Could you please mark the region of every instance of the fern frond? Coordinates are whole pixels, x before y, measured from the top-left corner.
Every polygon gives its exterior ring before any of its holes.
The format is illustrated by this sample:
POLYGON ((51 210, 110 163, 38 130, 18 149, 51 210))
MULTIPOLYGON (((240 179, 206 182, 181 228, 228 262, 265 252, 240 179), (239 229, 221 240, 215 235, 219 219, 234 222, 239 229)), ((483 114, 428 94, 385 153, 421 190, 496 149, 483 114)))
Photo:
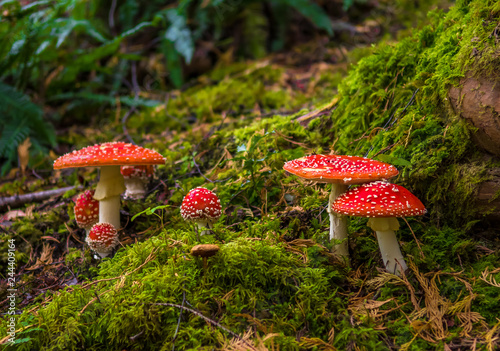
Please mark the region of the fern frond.
POLYGON ((43 119, 42 108, 30 101, 29 97, 19 92, 12 87, 0 81, 0 114, 2 123, 0 123, 0 158, 4 158, 7 161, 1 169, 3 175, 16 159, 17 147, 29 136, 36 146, 37 144, 36 152, 44 151, 41 145, 51 146, 55 146, 56 142, 55 133, 52 126, 43 119))

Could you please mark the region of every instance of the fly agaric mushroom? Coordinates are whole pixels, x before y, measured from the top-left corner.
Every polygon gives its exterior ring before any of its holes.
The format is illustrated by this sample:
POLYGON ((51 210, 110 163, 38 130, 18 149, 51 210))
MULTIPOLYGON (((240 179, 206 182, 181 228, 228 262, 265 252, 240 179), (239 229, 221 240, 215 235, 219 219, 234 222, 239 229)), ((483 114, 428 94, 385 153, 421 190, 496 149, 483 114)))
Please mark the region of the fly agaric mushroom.
POLYGON ((104 222, 112 224, 116 228, 120 228, 120 196, 125 190, 123 177, 120 172, 120 165, 142 165, 165 164, 165 158, 155 151, 128 143, 120 142, 112 142, 92 146, 77 150, 60 157, 54 163, 54 169, 58 169, 78 167, 100 167, 100 178, 95 191, 94 198, 99 201, 99 222, 104 222))
POLYGON ((138 199, 143 198, 146 192, 145 189, 145 185, 152 176, 154 172, 154 166, 150 165, 144 165, 140 166, 121 166, 120 170, 122 175, 124 178, 124 182, 126 189, 125 194, 125 198, 138 199))
MULTIPOLYGON (((181 215, 184 220, 193 222, 197 225, 199 229, 206 228, 211 228, 211 224, 217 220, 221 215, 221 206, 219 198, 211 191, 202 187, 198 187, 191 190, 184 198, 181 207, 181 215)), ((207 231, 202 231, 200 235, 205 235, 207 231)))
POLYGON ((332 204, 336 198, 347 190, 347 186, 351 184, 360 184, 373 181, 391 178, 398 174, 398 170, 392 165, 363 157, 351 156, 329 155, 311 155, 287 162, 286 162, 283 168, 287 171, 304 179, 320 182, 332 184, 327 211, 329 213, 330 225, 330 239, 342 240, 342 243, 334 246, 334 252, 341 257, 348 258, 347 231, 347 222, 344 216, 342 216, 332 211, 332 204))
POLYGON ((207 258, 210 257, 214 256, 220 249, 218 245, 212 244, 202 244, 194 246, 191 250, 191 255, 195 256, 202 257, 203 261, 203 266, 205 270, 207 266, 207 258))
POLYGON ((117 245, 119 243, 118 238, 117 230, 112 224, 106 223, 99 223, 92 226, 92 227, 86 239, 86 241, 90 248, 98 254, 102 258, 103 258, 109 255, 117 245))
POLYGON ((381 181, 371 183, 362 185, 347 192, 339 197, 335 202, 332 207, 334 211, 347 215, 355 216, 370 217, 368 221, 368 226, 373 229, 376 233, 381 253, 386 269, 390 272, 399 275, 408 268, 401 253, 395 233, 399 228, 399 223, 395 217, 401 217, 422 215, 426 213, 426 209, 419 199, 413 195, 410 191, 401 186, 381 181))
POLYGON ((88 237, 89 232, 91 228, 94 224, 98 223, 99 215, 99 202, 93 198, 95 190, 87 190, 78 196, 75 202, 74 211, 75 219, 78 226, 85 229, 88 237))

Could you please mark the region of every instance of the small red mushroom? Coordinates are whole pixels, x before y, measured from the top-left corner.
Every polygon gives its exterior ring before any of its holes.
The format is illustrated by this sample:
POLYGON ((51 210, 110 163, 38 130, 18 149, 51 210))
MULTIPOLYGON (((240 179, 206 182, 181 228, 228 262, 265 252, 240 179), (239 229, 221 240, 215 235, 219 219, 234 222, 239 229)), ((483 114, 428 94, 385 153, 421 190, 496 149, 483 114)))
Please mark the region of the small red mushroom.
POLYGON ((87 190, 78 196, 75 202, 74 211, 75 219, 78 226, 85 229, 88 236, 90 229, 94 224, 98 223, 99 217, 99 202, 93 198, 95 191, 93 190, 87 190))
POLYGON ((348 258, 347 232, 347 223, 345 217, 333 212, 332 205, 336 198, 347 190, 347 186, 351 184, 360 184, 377 180, 388 179, 397 175, 398 171, 395 167, 389 164, 363 157, 353 156, 329 155, 311 155, 287 162, 286 162, 283 168, 287 171, 304 179, 327 183, 331 183, 332 186, 327 210, 330 218, 330 240, 336 239, 343 242, 334 246, 334 251, 341 257, 348 258))
POLYGON ((367 223, 376 233, 381 253, 386 269, 390 272, 399 275, 408 268, 400 250, 395 231, 399 229, 399 223, 395 217, 402 217, 422 215, 426 213, 426 209, 419 199, 402 186, 380 181, 365 184, 350 190, 338 198, 334 203, 332 207, 334 211, 347 215, 366 217, 371 217, 367 223))
POLYGON ((117 245, 119 243, 118 238, 117 230, 112 224, 106 223, 100 223, 93 225, 86 240, 86 241, 90 248, 98 254, 102 258, 103 258, 109 255, 117 245))
POLYGON ((128 143, 120 142, 111 142, 87 147, 80 150, 76 150, 60 157, 54 163, 54 169, 58 169, 78 167, 100 167, 100 178, 95 191, 94 198, 99 201, 99 222, 104 222, 112 224, 116 228, 120 228, 120 196, 125 190, 123 177, 120 172, 120 165, 144 165, 165 164, 165 158, 155 151, 128 143))
POLYGON ((138 199, 143 198, 146 192, 145 185, 152 176, 154 172, 154 166, 150 165, 143 165, 139 166, 121 166, 120 170, 122 175, 124 178, 124 183, 126 188, 125 195, 124 193, 125 198, 138 199))
MULTIPOLYGON (((211 191, 202 187, 198 187, 191 190, 184 198, 181 207, 181 215, 184 220, 193 222, 197 224, 198 228, 211 228, 211 224, 217 220, 221 215, 221 206, 219 198, 211 191)), ((201 235, 206 234, 207 231, 202 231, 201 235)))

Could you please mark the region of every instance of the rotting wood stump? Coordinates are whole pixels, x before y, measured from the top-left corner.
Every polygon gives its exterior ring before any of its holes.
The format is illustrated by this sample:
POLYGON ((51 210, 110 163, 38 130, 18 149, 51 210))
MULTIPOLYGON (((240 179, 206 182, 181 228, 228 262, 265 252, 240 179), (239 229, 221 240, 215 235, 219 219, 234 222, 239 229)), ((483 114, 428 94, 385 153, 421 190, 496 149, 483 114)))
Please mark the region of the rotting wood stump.
POLYGON ((500 193, 500 168, 494 168, 487 170, 488 175, 492 177, 480 185, 476 198, 476 204, 486 216, 489 220, 500 221, 500 196, 496 195, 500 193))
POLYGON ((473 77, 469 74, 460 81, 460 86, 451 88, 449 92, 450 101, 455 111, 463 118, 472 124, 477 130, 473 137, 477 145, 493 155, 500 156, 500 81, 483 77, 473 77))
MULTIPOLYGON (((500 156, 500 81, 494 77, 488 78, 479 76, 474 78, 471 74, 467 74, 460 82, 459 87, 452 87, 449 92, 449 96, 451 104, 455 112, 478 129, 473 135, 474 142, 485 151, 497 157, 500 156)), ((500 221, 500 196, 496 196, 500 191, 500 167, 487 170, 490 179, 482 183, 479 188, 476 198, 476 204, 486 216, 490 220, 500 221)))

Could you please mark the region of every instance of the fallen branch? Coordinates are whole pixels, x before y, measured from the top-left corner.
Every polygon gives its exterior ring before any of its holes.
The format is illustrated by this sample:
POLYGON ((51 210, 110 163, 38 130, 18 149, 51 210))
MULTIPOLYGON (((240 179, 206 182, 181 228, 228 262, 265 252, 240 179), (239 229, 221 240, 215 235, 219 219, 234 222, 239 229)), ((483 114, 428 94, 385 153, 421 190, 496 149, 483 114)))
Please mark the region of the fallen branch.
POLYGON ((338 101, 339 100, 338 96, 337 96, 333 98, 331 102, 315 110, 304 115, 300 116, 295 119, 295 121, 300 123, 304 125, 307 125, 311 119, 324 115, 329 113, 329 112, 335 105, 338 101))
POLYGON ((4 209, 6 207, 18 207, 27 203, 34 202, 40 202, 49 198, 62 195, 66 192, 75 188, 75 186, 71 186, 62 188, 31 193, 0 198, 0 209, 4 209))

